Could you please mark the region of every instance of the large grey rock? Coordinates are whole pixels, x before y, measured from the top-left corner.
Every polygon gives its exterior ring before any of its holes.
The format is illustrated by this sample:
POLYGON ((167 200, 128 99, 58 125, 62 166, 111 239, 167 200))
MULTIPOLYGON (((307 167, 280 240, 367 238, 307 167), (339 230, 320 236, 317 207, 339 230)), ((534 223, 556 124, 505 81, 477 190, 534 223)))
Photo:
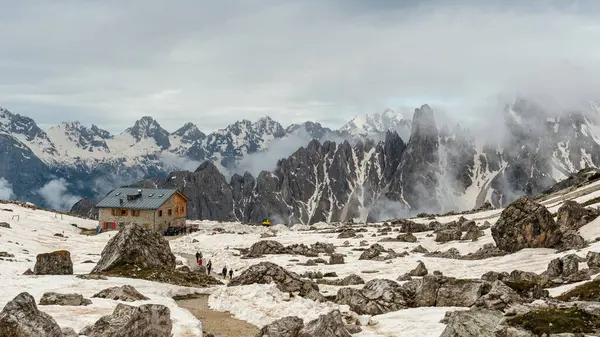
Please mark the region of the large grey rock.
POLYGON ((73 275, 73 264, 71 259, 70 252, 66 250, 58 250, 50 253, 38 254, 36 258, 36 263, 34 267, 34 274, 39 275, 73 275))
POLYGON ((133 287, 129 285, 125 285, 118 287, 113 287, 105 289, 92 296, 92 297, 97 298, 101 298, 122 301, 131 302, 139 300, 148 300, 149 298, 140 293, 133 287))
POLYGON ((498 310, 503 311, 510 306, 517 304, 525 303, 525 300, 511 288, 504 284, 502 281, 497 280, 492 283, 490 291, 486 294, 480 297, 476 301, 475 306, 484 308, 492 310, 498 310))
POLYGON ((273 337, 297 337, 299 332, 302 328, 304 324, 302 319, 295 316, 287 316, 273 322, 263 327, 258 334, 255 335, 255 337, 262 337, 266 336, 273 337))
POLYGON ((428 274, 428 270, 425 266, 425 264, 421 261, 420 260, 416 268, 409 272, 410 277, 411 276, 415 276, 420 277, 424 276, 428 274))
POLYGON ((379 244, 373 244, 366 250, 360 255, 359 260, 372 260, 380 256, 381 253, 386 252, 385 248, 379 244))
POLYGON ((600 268, 600 253, 591 251, 587 253, 586 258, 587 261, 586 261, 589 268, 600 268))
POLYGON ((365 284, 365 282, 360 276, 353 274, 347 276, 342 279, 331 280, 323 279, 317 280, 318 285, 319 284, 324 284, 340 286, 357 285, 361 284, 365 284))
POLYGON ((346 288, 339 289, 336 298, 336 303, 350 306, 351 310, 359 314, 365 314, 376 315, 399 310, 409 307, 410 292, 394 281, 383 279, 377 279, 367 282, 362 289, 346 288))
POLYGON ((425 275, 417 285, 414 300, 414 306, 420 307, 427 306, 447 306, 468 307, 475 304, 478 298, 487 293, 490 287, 487 283, 477 280, 459 279, 435 275, 425 275))
POLYGON ((4 308, 0 313, 0 336, 13 337, 63 337, 61 329, 53 318, 49 315, 39 310, 36 305, 34 298, 30 294, 23 292, 18 295, 12 300, 6 304, 4 308))
POLYGON ((495 337, 494 332, 504 316, 499 311, 487 310, 469 310, 465 311, 461 310, 457 310, 450 313, 447 318, 448 322, 446 327, 440 336, 441 337, 495 337))
POLYGON ((599 216, 600 214, 597 210, 585 208, 575 201, 573 200, 566 200, 557 212, 557 223, 560 227, 561 231, 565 232, 570 231, 576 231, 599 216))
POLYGON ((43 294, 42 298, 40 300, 39 305, 50 305, 73 306, 86 306, 92 304, 91 300, 85 298, 79 294, 63 294, 52 292, 48 292, 43 294))
POLYGON ((272 240, 260 240, 262 241, 255 242, 250 248, 246 256, 251 257, 259 257, 265 254, 284 254, 286 250, 284 246, 280 242, 272 240))
POLYGON ((101 257, 91 273, 106 272, 126 266, 134 266, 138 269, 147 270, 153 269, 174 271, 176 266, 175 262, 176 258, 172 253, 169 244, 160 233, 156 233, 141 226, 129 225, 123 228, 110 239, 101 253, 101 257))
POLYGON ((537 203, 528 197, 521 197, 512 203, 502 211, 500 218, 492 228, 492 235, 497 247, 508 252, 515 252, 524 248, 547 248, 556 247, 560 242, 562 235, 559 227, 553 219, 551 214, 544 206, 537 203))
POLYGON ((330 256, 329 263, 330 265, 337 264, 344 264, 344 255, 340 254, 333 254, 330 256))
POLYGON ((443 229, 445 230, 441 230, 436 233, 435 241, 438 242, 442 243, 451 241, 456 240, 460 240, 462 236, 462 233, 460 229, 443 229))
POLYGON ((284 292, 298 292, 303 296, 307 295, 313 290, 318 291, 319 289, 316 283, 302 278, 297 274, 286 270, 283 268, 271 262, 263 262, 251 266, 245 270, 238 276, 233 278, 228 284, 228 286, 234 286, 254 284, 268 284, 272 282, 276 283, 279 289, 284 292))
POLYGON ((118 304, 112 314, 102 317, 92 326, 87 327, 79 333, 91 337, 172 337, 172 322, 169 308, 162 305, 150 304, 134 307, 122 304, 118 304))
POLYGON ((297 337, 352 337, 346 328, 339 310, 334 310, 325 315, 321 315, 316 319, 309 322, 299 331, 297 337))

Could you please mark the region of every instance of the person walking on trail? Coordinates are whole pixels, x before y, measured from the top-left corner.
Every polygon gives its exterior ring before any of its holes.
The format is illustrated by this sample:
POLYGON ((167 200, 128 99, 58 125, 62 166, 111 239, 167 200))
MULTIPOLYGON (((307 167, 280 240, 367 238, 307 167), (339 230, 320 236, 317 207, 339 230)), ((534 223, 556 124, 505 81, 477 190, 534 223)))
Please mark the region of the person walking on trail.
POLYGON ((222 275, 225 280, 227 276, 227 267, 225 266, 222 271, 222 275))
POLYGON ((201 255, 198 251, 195 256, 196 256, 196 257, 197 263, 198 261, 201 256, 201 255))
POLYGON ((202 261, 203 263, 202 259, 203 261, 202 257, 200 257, 197 262, 199 264, 197 265, 202 265, 202 261))
POLYGON ((231 281, 233 274, 233 269, 230 269, 229 272, 229 277, 231 281))
POLYGON ((212 267, 212 262, 209 258, 209 260, 206 266, 207 270, 207 275, 210 275, 212 267))

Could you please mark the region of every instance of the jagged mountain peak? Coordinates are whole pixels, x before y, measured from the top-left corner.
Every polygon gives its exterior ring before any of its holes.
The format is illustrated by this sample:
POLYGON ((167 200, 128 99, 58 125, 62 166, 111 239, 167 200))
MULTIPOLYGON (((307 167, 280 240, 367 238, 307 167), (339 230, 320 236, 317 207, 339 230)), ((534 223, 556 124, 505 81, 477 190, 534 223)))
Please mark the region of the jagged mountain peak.
POLYGON ((155 119, 149 116, 144 116, 136 121, 133 127, 126 129, 125 133, 130 135, 138 142, 144 139, 154 139, 157 145, 164 149, 168 148, 170 146, 169 137, 169 133, 163 128, 160 125, 155 119))
POLYGON ((202 140, 207 136, 193 123, 187 122, 180 128, 171 134, 173 135, 181 137, 184 142, 197 141, 202 140))
POLYGON ((385 132, 389 130, 398 131, 402 137, 407 137, 410 133, 411 121, 404 118, 403 114, 400 113, 388 108, 378 113, 368 113, 364 115, 355 117, 350 121, 341 127, 340 131, 354 136, 376 138, 383 138, 385 132))

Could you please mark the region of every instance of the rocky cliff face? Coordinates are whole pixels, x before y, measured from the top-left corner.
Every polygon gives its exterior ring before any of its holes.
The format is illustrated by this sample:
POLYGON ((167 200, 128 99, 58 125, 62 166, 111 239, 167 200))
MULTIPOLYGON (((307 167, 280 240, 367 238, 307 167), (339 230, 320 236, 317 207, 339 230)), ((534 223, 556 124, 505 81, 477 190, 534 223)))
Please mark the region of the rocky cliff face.
POLYGON ((188 216, 195 219, 232 220, 255 224, 267 216, 277 223, 313 223, 321 221, 381 220, 423 212, 439 212, 470 209, 491 201, 496 207, 503 206, 521 196, 540 192, 548 188, 565 174, 587 166, 596 166, 600 146, 591 130, 594 124, 582 114, 568 114, 559 119, 551 119, 537 107, 519 101, 512 107, 506 107, 505 116, 508 133, 495 144, 482 144, 475 139, 468 130, 459 126, 438 128, 432 109, 427 104, 415 110, 410 138, 406 144, 396 132, 388 132, 384 140, 377 142, 369 140, 350 142, 313 141, 279 162, 272 172, 263 171, 256 177, 249 173, 233 175, 228 182, 213 164, 206 162, 194 172, 175 172, 165 181, 153 181, 154 186, 178 188, 191 197, 188 216), (547 124, 535 125, 542 118, 547 124))

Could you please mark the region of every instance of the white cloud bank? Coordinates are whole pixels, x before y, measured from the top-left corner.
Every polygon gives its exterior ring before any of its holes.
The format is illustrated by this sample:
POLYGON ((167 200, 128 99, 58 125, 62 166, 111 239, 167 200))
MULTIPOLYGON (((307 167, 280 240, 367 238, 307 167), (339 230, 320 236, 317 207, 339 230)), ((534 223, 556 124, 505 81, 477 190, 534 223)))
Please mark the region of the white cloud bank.
POLYGON ((7 180, 2 177, 0 177, 0 200, 9 200, 13 198, 14 196, 12 186, 7 180))

